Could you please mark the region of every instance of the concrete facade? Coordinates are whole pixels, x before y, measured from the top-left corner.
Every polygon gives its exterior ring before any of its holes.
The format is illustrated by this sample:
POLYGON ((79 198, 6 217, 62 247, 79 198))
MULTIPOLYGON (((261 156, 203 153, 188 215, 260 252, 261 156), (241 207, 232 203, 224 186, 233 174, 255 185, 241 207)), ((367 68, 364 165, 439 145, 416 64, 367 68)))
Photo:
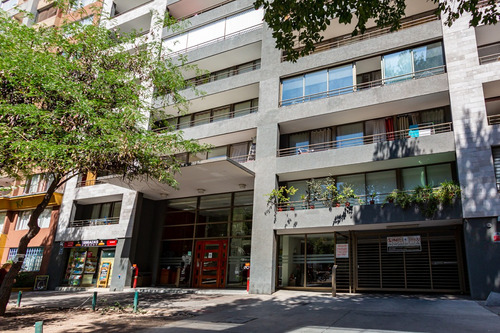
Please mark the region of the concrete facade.
MULTIPOLYGON (((180 183, 180 187, 193 189, 190 193, 211 194, 253 190, 253 203, 250 264, 251 268, 250 293, 270 294, 280 287, 280 236, 347 233, 352 252, 349 258, 349 282, 357 276, 356 238, 370 232, 378 232, 380 236, 418 234, 432 228, 439 231, 448 226, 458 227, 463 232, 454 239, 458 259, 465 252, 466 262, 457 263, 458 275, 468 274, 469 285, 459 291, 483 299, 491 291, 500 291, 500 268, 494 261, 500 254, 500 244, 493 243, 493 234, 500 231, 497 221, 500 211, 500 200, 497 189, 491 147, 500 144, 499 126, 488 124, 485 101, 484 86, 500 80, 500 61, 480 65, 475 28, 469 28, 467 17, 460 19, 450 28, 428 14, 430 4, 412 5, 409 17, 416 15, 430 17, 397 32, 376 34, 355 40, 348 36, 335 36, 337 41, 349 41, 302 58, 295 63, 282 62, 270 30, 259 20, 246 22, 237 18, 252 10, 253 1, 211 1, 210 5, 197 2, 166 0, 142 1, 133 8, 126 7, 126 1, 105 0, 102 11, 109 13, 121 8, 120 14, 100 22, 111 29, 129 30, 133 28, 147 32, 143 38, 166 42, 192 34, 199 44, 186 44, 186 49, 172 54, 174 58, 181 54, 186 55, 190 63, 215 72, 260 59, 260 68, 231 74, 197 86, 203 97, 187 89, 183 94, 190 102, 188 115, 258 98, 258 110, 252 113, 188 127, 183 130, 184 136, 219 147, 252 141, 255 149, 251 161, 242 164, 242 170, 253 177, 253 184, 244 183, 239 175, 218 175, 206 173, 180 183), (463 198, 448 207, 440 206, 432 217, 425 217, 416 207, 405 210, 393 206, 365 205, 325 209, 269 212, 265 196, 275 188, 293 182, 330 176, 367 175, 376 171, 393 171, 396 188, 403 189, 404 169, 450 164, 452 180, 460 182, 463 198), (353 75, 353 87, 349 93, 282 106, 283 80, 350 64, 357 75, 379 71, 384 76, 384 56, 441 42, 443 53, 443 70, 422 75, 412 72, 412 79, 392 83, 384 77, 365 90, 359 82, 360 78, 353 75), (363 126, 362 143, 352 147, 335 147, 305 154, 293 153, 279 158, 279 149, 290 148, 285 141, 291 135, 328 128, 334 133, 326 142, 338 142, 336 131, 343 126, 357 123, 363 126), (386 136, 379 142, 373 142, 366 129, 368 121, 392 118, 396 124, 400 117, 437 109, 445 109, 442 123, 434 123, 427 134, 414 137, 408 132, 396 139, 386 136), (189 23, 184 31, 172 31, 157 24, 166 11, 177 18, 188 17, 189 23), (203 36, 202 29, 224 25, 224 33, 219 35, 211 30, 203 36), (213 177, 223 185, 204 189, 208 177, 213 177), (237 30, 226 35, 227 27, 237 30), (242 30, 233 28, 237 21, 242 30), (362 72, 362 66, 371 67, 362 72)), ((116 239, 115 264, 110 288, 120 290, 131 284, 131 264, 138 263, 148 274, 149 283, 153 285, 160 281, 160 262, 166 208, 170 200, 183 197, 167 186, 136 190, 103 183, 80 187, 75 177, 66 186, 56 237, 56 245, 62 248, 65 242, 102 239, 116 239), (121 200, 118 224, 69 227, 75 216, 75 205, 104 203, 121 200)), ((54 274, 61 276, 68 258, 52 254, 54 274)), ((172 116, 179 116, 172 106, 163 111, 172 116)), ((446 265, 448 261, 435 259, 433 266, 446 265)), ((186 73, 186 78, 192 78, 194 73, 186 73)), ((334 27, 327 34, 336 34, 334 27)))

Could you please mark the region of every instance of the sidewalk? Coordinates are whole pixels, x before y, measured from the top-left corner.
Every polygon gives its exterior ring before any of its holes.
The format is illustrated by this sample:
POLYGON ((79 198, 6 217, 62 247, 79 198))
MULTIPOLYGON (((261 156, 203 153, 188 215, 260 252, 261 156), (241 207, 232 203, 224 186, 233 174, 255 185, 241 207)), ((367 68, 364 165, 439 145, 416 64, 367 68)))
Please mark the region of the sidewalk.
MULTIPOLYGON (((139 331, 144 333, 173 332, 283 332, 499 332, 500 324, 500 317, 482 306, 477 302, 459 296, 419 295, 355 294, 340 294, 334 299, 331 294, 299 291, 279 291, 272 295, 249 295, 242 291, 236 291, 229 295, 227 291, 204 291, 199 295, 188 289, 182 294, 148 292, 144 291, 139 294, 140 308, 144 313, 137 315, 127 313, 116 321, 104 314, 99 317, 91 317, 92 312, 87 310, 82 318, 77 312, 70 326, 57 326, 57 320, 52 320, 48 326, 44 328, 44 332, 64 332, 63 328, 73 332, 97 332, 107 330, 113 332, 134 332, 139 331), (147 325, 133 325, 135 320, 142 319, 147 325)), ((92 292, 60 292, 49 291, 24 293, 22 306, 57 310, 69 307, 74 308, 78 307, 89 308, 92 292)), ((118 302, 124 305, 132 303, 134 292, 107 292, 99 291, 98 298, 107 302, 100 304, 101 308, 118 302)), ((12 295, 11 301, 15 302, 16 295, 12 295)))

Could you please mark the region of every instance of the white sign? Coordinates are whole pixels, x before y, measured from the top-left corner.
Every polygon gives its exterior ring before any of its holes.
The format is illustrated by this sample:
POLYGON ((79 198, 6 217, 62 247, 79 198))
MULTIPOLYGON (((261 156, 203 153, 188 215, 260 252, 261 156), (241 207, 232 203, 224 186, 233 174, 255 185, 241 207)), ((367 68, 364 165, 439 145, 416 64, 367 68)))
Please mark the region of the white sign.
POLYGON ((349 258, 349 249, 348 244, 336 244, 336 250, 335 252, 336 258, 349 258))
POLYGON ((421 238, 418 234, 418 236, 405 236, 387 237, 387 252, 421 252, 421 238))

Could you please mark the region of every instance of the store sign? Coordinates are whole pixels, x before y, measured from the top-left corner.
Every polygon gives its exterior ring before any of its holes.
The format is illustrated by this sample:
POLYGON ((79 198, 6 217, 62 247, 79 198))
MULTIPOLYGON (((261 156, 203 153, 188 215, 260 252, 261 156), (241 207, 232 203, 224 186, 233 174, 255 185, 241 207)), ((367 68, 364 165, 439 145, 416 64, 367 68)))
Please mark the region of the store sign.
POLYGON ((422 249, 421 244, 421 238, 418 234, 418 236, 405 236, 387 237, 387 252, 421 252, 422 249))
POLYGON ((117 244, 117 240, 115 239, 110 239, 108 240, 92 240, 76 241, 72 241, 64 242, 63 244, 64 248, 83 247, 105 247, 116 246, 117 244))
POLYGON ((349 258, 349 249, 348 244, 336 244, 336 250, 335 254, 336 258, 349 258))

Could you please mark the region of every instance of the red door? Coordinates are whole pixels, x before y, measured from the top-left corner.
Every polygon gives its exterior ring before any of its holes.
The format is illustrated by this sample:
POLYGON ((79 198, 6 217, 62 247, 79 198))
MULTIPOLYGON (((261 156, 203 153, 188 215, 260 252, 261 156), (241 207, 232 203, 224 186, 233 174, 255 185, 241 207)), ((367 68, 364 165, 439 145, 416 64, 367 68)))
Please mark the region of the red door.
POLYGON ((225 285, 226 272, 227 254, 227 240, 205 240, 205 241, 196 241, 193 287, 204 288, 223 288, 225 285))

